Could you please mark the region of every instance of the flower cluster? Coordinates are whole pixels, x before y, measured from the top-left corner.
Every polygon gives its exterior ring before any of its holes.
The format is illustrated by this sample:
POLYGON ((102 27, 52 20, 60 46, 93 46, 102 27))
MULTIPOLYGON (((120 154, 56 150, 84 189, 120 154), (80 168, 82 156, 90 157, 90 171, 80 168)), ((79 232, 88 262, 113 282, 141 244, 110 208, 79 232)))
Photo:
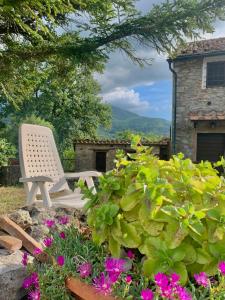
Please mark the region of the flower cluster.
POLYGON ((22 258, 22 262, 23 266, 27 266, 28 262, 28 253, 26 252, 24 252, 22 258))
POLYGON ((25 278, 22 285, 24 289, 25 289, 29 290, 28 297, 29 300, 40 300, 41 298, 39 286, 39 282, 38 275, 36 272, 33 272, 29 277, 25 278))
POLYGON ((187 292, 185 288, 182 287, 179 283, 180 277, 178 274, 174 273, 169 276, 166 276, 168 275, 161 273, 159 273, 155 275, 155 283, 157 287, 159 293, 163 298, 170 299, 188 300, 192 299, 191 295, 187 292))

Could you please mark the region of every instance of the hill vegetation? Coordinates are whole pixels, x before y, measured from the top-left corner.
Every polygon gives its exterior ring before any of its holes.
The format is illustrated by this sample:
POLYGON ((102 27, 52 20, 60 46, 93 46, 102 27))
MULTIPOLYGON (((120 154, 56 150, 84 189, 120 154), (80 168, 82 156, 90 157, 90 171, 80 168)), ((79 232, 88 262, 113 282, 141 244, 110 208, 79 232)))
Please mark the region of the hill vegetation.
POLYGON ((162 136, 169 136, 170 126, 170 121, 160 118, 152 118, 140 116, 136 114, 119 108, 112 105, 112 125, 111 129, 107 130, 101 128, 99 132, 101 136, 108 137, 116 137, 119 132, 127 131, 128 130, 133 132, 140 133, 150 134, 162 136))

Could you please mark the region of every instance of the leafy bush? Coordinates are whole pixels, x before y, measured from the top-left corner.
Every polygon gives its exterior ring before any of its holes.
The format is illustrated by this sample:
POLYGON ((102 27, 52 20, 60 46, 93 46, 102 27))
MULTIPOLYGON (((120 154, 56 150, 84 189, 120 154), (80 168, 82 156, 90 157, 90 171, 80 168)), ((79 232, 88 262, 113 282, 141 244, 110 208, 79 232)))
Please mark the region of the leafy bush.
MULTIPOLYGON (((86 191, 86 197, 91 198, 86 207, 89 209, 88 222, 93 232, 93 240, 99 245, 107 241, 109 249, 113 256, 120 257, 122 248, 136 248, 144 256, 143 265, 144 274, 151 277, 158 272, 164 272, 168 274, 174 272, 180 274, 182 283, 187 281, 188 275, 204 271, 210 275, 216 274, 219 261, 225 258, 225 179, 219 176, 217 170, 208 162, 202 162, 198 164, 193 164, 190 159, 184 159, 182 154, 173 157, 168 161, 163 161, 152 155, 151 150, 139 145, 138 138, 133 144, 136 153, 129 155, 132 160, 128 160, 124 153, 118 152, 116 169, 105 174, 100 180, 99 191, 95 196, 86 191)), ((225 165, 223 160, 216 165, 225 165)))
POLYGON ((0 167, 5 166, 7 166, 10 158, 14 158, 16 154, 16 150, 14 146, 12 144, 8 143, 6 139, 0 139, 0 167))

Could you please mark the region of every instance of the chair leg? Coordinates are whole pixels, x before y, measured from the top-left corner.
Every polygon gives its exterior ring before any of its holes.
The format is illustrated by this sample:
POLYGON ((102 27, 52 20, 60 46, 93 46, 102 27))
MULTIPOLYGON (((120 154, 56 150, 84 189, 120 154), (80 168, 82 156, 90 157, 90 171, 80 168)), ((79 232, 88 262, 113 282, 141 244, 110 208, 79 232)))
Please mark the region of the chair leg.
POLYGON ((44 206, 48 208, 52 207, 52 202, 49 195, 47 188, 45 183, 41 182, 39 182, 39 189, 40 187, 41 194, 43 201, 44 206))
MULTIPOLYGON (((31 206, 34 202, 36 199, 36 197, 38 189, 38 184, 35 182, 33 182, 31 187, 30 191, 28 191, 27 198, 27 206, 31 206)), ((28 190, 28 188, 26 189, 28 190)))

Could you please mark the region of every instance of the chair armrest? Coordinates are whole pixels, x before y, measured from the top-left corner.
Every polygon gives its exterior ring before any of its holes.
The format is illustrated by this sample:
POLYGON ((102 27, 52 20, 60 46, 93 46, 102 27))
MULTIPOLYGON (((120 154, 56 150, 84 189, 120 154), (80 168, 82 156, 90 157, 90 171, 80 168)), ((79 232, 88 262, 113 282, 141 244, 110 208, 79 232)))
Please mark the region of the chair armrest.
POLYGON ((93 177, 98 177, 102 176, 102 173, 101 172, 93 171, 82 171, 84 172, 71 173, 73 172, 69 173, 64 173, 65 178, 68 179, 78 178, 93 177))
POLYGON ((31 177, 21 178, 20 177, 19 182, 25 183, 30 182, 53 182, 53 179, 49 177, 45 176, 33 176, 35 177, 31 177))

